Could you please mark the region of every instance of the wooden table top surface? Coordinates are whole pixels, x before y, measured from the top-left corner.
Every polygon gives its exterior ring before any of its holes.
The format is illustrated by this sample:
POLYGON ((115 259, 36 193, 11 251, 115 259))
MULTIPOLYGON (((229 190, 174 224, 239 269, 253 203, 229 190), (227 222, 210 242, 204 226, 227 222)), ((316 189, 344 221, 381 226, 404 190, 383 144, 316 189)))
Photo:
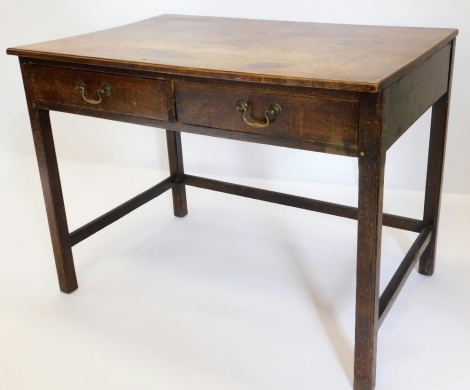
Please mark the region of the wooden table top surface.
POLYGON ((133 69, 254 82, 357 91, 377 92, 393 82, 454 38, 459 32, 455 29, 367 26, 257 20, 173 15, 162 15, 153 18, 119 27, 78 36, 8 49, 6 53, 25 57, 133 69))

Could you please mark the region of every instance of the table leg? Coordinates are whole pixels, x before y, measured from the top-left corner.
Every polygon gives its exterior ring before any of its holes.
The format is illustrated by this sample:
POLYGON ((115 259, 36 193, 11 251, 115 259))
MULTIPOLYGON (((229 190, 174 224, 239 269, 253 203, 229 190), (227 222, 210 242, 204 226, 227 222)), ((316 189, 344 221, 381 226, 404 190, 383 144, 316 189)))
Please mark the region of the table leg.
POLYGON ((60 287, 61 292, 70 293, 78 288, 74 265, 70 239, 62 191, 49 114, 48 110, 40 110, 30 107, 30 119, 42 186, 50 232, 60 287))
MULTIPOLYGON (((167 141, 170 173, 172 175, 180 175, 184 174, 183 160, 181 140, 181 133, 177 131, 166 130, 167 141)), ((183 217, 188 214, 187 206, 185 185, 180 183, 172 188, 174 215, 178 217, 183 217)))
POLYGON ((436 248, 438 228, 441 193, 442 185, 444 162, 447 127, 449 104, 449 94, 445 93, 433 106, 432 111, 431 129, 429 150, 425 197, 424 213, 423 220, 424 225, 429 225, 433 227, 433 234, 430 242, 420 259, 419 268, 419 273, 430 276, 434 273, 435 266, 436 248))
POLYGON ((372 390, 375 386, 378 322, 379 294, 380 266, 380 256, 382 224, 383 189, 384 177, 385 152, 376 157, 359 156, 359 198, 358 221, 357 270, 356 305, 355 357, 354 370, 354 390, 372 390))

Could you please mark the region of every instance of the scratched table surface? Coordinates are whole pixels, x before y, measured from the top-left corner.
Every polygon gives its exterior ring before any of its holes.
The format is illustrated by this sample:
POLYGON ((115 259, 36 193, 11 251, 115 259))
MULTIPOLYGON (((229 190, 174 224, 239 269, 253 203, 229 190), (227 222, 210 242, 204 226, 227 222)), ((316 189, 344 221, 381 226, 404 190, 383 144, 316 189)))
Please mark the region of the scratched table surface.
POLYGON ((195 75, 244 81, 251 81, 321 88, 377 92, 396 80, 458 34, 456 29, 368 26, 258 20, 172 15, 162 15, 153 18, 119 27, 73 37, 8 49, 8 53, 26 57, 46 59, 186 75, 195 75))

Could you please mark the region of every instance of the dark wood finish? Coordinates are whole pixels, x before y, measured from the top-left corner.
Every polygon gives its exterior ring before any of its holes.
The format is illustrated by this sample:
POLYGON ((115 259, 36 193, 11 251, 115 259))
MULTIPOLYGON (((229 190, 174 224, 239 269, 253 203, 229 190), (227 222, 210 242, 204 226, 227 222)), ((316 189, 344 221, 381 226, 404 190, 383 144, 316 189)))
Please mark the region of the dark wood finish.
POLYGON ((136 77, 131 77, 100 73, 66 69, 54 67, 31 66, 31 70, 34 86, 36 100, 80 107, 107 112, 124 114, 161 120, 168 120, 168 114, 167 99, 165 89, 165 82, 161 80, 153 80, 136 77), (111 85, 111 96, 102 98, 101 104, 90 104, 85 101, 76 87, 78 80, 85 82, 87 88, 85 97, 94 100, 99 98, 97 92, 105 81, 111 85))
POLYGON ((8 53, 20 56, 25 88, 61 290, 69 293, 77 288, 71 247, 166 190, 172 187, 175 216, 184 216, 187 212, 185 184, 358 220, 356 317, 354 390, 370 390, 374 389, 378 329, 420 255, 420 272, 429 275, 433 272, 437 234, 453 57, 457 29, 441 29, 340 25, 282 22, 164 15, 159 17, 113 29, 61 40, 9 49, 8 53), (170 178, 70 234, 68 230, 48 111, 53 110, 167 129, 170 178), (180 131, 231 139, 357 157, 359 164, 359 202, 356 208, 207 179, 184 174, 180 131), (424 213, 423 221, 383 213, 383 186, 386 151, 431 105, 433 110, 424 213), (379 300, 380 252, 382 225, 419 232, 419 236, 379 300), (242 115, 235 107, 237 99, 249 101, 253 121, 263 119, 265 110, 273 103, 280 103, 285 111, 266 128, 255 130, 243 122, 242 115), (105 81, 112 85, 112 94, 97 105, 85 102, 75 87, 79 78, 86 83, 88 98, 96 99, 93 94, 105 81))
POLYGON ((413 244, 405 256, 402 262, 396 272, 391 279, 384 291, 380 297, 379 308, 379 327, 383 322, 397 298, 407 279, 411 273, 415 265, 431 240, 433 230, 431 226, 426 226, 418 236, 413 244))
POLYGON ((381 110, 381 94, 372 95, 365 95, 360 103, 360 143, 359 148, 364 155, 359 158, 358 240, 357 251, 356 318, 355 345, 354 390, 372 390, 375 386, 378 322, 381 241, 382 227, 383 192, 385 158, 385 150, 381 123, 379 119, 381 110))
POLYGON ((451 42, 437 52, 410 71, 410 72, 384 90, 384 113, 383 117, 384 125, 384 131, 386 135, 386 149, 390 148, 412 124, 424 114, 441 96, 447 92, 449 68, 449 60, 451 48, 451 42))
POLYGON ((131 199, 113 209, 99 217, 70 233, 70 241, 72 246, 77 244, 128 214, 134 210, 167 191, 169 189, 174 187, 174 183, 176 176, 171 176, 154 186, 131 199))
MULTIPOLYGON (((357 220, 358 216, 358 209, 353 207, 287 194, 230 183, 184 174, 182 182, 187 185, 210 190, 278 204, 327 214, 357 220)), ((383 225, 410 231, 415 232, 421 232, 422 228, 422 221, 389 214, 383 214, 383 225)))
POLYGON ((24 63, 20 62, 25 89, 29 113, 33 137, 38 164, 42 187, 53 250, 59 282, 60 290, 65 293, 70 293, 78 288, 78 284, 74 264, 69 235, 65 209, 52 131, 49 115, 49 111, 37 109, 32 91, 33 80, 28 66, 24 63))
POLYGON ((31 126, 41 182, 52 244, 60 291, 69 294, 76 290, 78 286, 68 228, 59 170, 52 132, 51 121, 49 117, 49 111, 38 109, 34 99, 33 86, 34 80, 29 67, 25 62, 20 60, 20 64, 31 126))
POLYGON ((172 191, 174 215, 178 217, 183 217, 188 214, 185 185, 182 183, 181 179, 184 172, 181 138, 181 133, 175 131, 167 130, 166 132, 169 161, 170 174, 176 177, 176 185, 173 186, 172 191))
POLYGON ((416 219, 384 213, 382 215, 383 226, 391 227, 394 228, 418 233, 422 230, 423 226, 423 221, 416 219))
POLYGON ((298 139, 326 144, 339 145, 355 149, 357 145, 358 117, 358 102, 354 100, 349 100, 276 93, 262 92, 256 89, 249 89, 222 87, 192 83, 175 83, 177 121, 182 123, 236 131, 298 139), (236 109, 236 102, 241 99, 245 100, 250 106, 249 120, 254 122, 265 123, 265 112, 271 104, 276 103, 282 107, 282 115, 272 120, 268 127, 262 128, 254 128, 245 123, 242 118, 243 114, 236 109))
MULTIPOLYGON (((176 112, 174 90, 173 80, 169 79, 170 78, 165 78, 165 86, 167 103, 168 111, 168 120, 171 122, 176 122, 176 112)), ((153 75, 146 72, 145 71, 145 75, 147 75, 147 77, 151 77, 153 75)))
POLYGON ((37 158, 39 167, 42 186, 53 249, 59 282, 60 290, 65 293, 70 293, 78 288, 78 284, 76 276, 68 230, 65 208, 61 186, 60 179, 51 126, 49 115, 49 111, 41 110, 36 110, 30 106, 30 117, 37 158))
POLYGON ((118 68, 146 70, 158 72, 234 80, 332 89, 377 92, 398 79, 457 35, 458 31, 454 29, 364 26, 204 17, 199 16, 163 15, 124 26, 75 37, 9 49, 7 53, 30 58, 39 58, 60 61, 79 62, 92 65, 106 65, 118 68))
POLYGON ((76 290, 78 286, 70 240, 61 184, 50 119, 48 110, 38 109, 34 97, 34 80, 28 64, 20 60, 20 64, 28 108, 39 171, 53 250, 60 290, 65 293, 71 293, 76 290))
POLYGON ((319 152, 352 157, 357 155, 357 150, 343 147, 345 146, 323 144, 300 140, 290 139, 283 137, 278 137, 269 135, 255 134, 219 129, 168 122, 161 121, 133 116, 98 111, 87 108, 73 107, 55 103, 37 102, 38 107, 45 109, 111 120, 148 126, 160 128, 164 128, 175 131, 184 132, 240 141, 256 143, 319 152))
POLYGON ((139 77, 147 79, 165 80, 168 102, 172 101, 170 105, 174 106, 175 102, 173 91, 173 83, 179 82, 183 82, 217 86, 235 88, 255 88, 259 91, 284 93, 323 97, 329 97, 337 99, 358 100, 362 93, 356 91, 316 88, 301 86, 295 86, 280 84, 272 84, 264 82, 252 82, 248 83, 241 81, 236 81, 228 79, 216 78, 203 78, 192 75, 169 74, 164 72, 158 72, 147 70, 120 68, 103 65, 92 65, 80 62, 81 58, 74 62, 56 61, 37 58, 25 57, 19 57, 24 58, 27 63, 38 66, 54 67, 103 73, 135 77, 139 77))
POLYGON ((423 219, 424 223, 433 226, 433 233, 431 241, 421 257, 419 264, 419 273, 430 276, 434 273, 438 232, 439 218, 445 155, 449 110, 450 97, 452 85, 452 78, 456 38, 452 43, 452 49, 450 57, 450 63, 448 75, 448 92, 439 99, 433 106, 431 123, 431 127, 428 162, 425 195, 424 214, 423 219))

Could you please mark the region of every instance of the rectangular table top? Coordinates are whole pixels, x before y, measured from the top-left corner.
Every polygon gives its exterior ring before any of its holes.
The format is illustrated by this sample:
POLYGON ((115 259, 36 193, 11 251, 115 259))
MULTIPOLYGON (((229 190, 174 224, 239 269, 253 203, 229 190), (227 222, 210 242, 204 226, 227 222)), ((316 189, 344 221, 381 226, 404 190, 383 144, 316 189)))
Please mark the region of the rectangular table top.
POLYGON ((193 16, 162 15, 153 18, 119 27, 78 36, 8 49, 7 53, 23 57, 160 72, 254 82, 356 91, 377 92, 386 87, 447 43, 459 33, 455 29, 367 26, 237 19, 193 16))

